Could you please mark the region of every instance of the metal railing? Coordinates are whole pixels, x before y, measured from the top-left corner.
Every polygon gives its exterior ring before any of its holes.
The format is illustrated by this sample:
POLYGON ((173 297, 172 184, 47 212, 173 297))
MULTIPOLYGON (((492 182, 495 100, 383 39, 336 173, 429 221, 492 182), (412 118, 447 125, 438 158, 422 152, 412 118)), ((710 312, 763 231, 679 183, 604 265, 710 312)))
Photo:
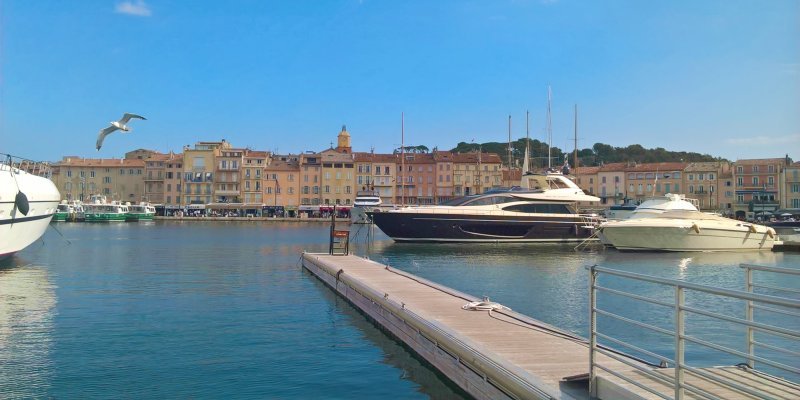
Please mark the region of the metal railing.
POLYGON ((705 347, 744 359, 749 367, 753 368, 756 362, 800 377, 800 369, 795 365, 788 365, 756 354, 755 349, 759 347, 792 356, 800 356, 797 351, 753 340, 755 331, 790 340, 800 340, 800 331, 754 321, 753 314, 756 309, 793 316, 800 317, 800 301, 783 297, 754 293, 755 288, 770 289, 800 294, 800 290, 753 283, 752 271, 766 271, 800 276, 800 270, 742 264, 746 274, 746 291, 741 291, 696 284, 595 266, 590 267, 590 389, 593 396, 597 395, 597 378, 599 369, 657 396, 666 399, 684 399, 687 391, 700 398, 715 399, 719 397, 686 381, 686 372, 712 383, 760 398, 770 398, 770 394, 688 365, 685 359, 686 342, 705 347), (597 307, 597 292, 603 292, 672 309, 674 313, 674 329, 670 330, 625 317, 597 307), (599 332, 597 325, 598 314, 622 322, 650 331, 673 337, 675 341, 673 357, 667 357, 599 332), (687 314, 695 314, 746 327, 747 353, 686 334, 685 324, 687 314), (600 273, 612 276, 670 287, 674 289, 674 298, 670 302, 598 285, 597 279, 600 273), (744 300, 747 305, 744 318, 739 318, 685 305, 685 296, 687 291, 716 295, 723 298, 744 300), (674 366, 674 375, 670 376, 642 366, 605 349, 598 344, 598 338, 657 359, 663 366, 674 366), (631 377, 600 364, 597 359, 600 354, 631 367, 647 377, 674 388, 674 393, 670 396, 642 383, 640 378, 631 377))
POLYGON ((52 166, 47 162, 35 161, 12 155, 3 153, 0 153, 0 161, 3 165, 3 170, 7 167, 12 171, 16 170, 25 172, 50 179, 52 176, 52 166))

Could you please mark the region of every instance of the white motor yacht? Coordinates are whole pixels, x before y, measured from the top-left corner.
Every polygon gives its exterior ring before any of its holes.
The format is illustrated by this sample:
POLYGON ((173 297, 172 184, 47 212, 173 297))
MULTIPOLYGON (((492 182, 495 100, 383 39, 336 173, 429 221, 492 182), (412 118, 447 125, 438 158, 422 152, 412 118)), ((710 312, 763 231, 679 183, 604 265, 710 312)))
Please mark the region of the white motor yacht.
POLYGON ((381 206, 382 202, 379 192, 376 190, 365 190, 367 189, 357 192, 351 211, 351 221, 354 223, 370 223, 369 213, 381 206))
POLYGON ((60 193, 50 179, 38 175, 49 173, 45 164, 30 162, 24 160, 18 161, 9 155, 2 155, 0 162, 0 259, 7 257, 23 249, 42 236, 55 212, 60 200, 60 193))
POLYGON ((776 236, 774 229, 765 226, 731 219, 701 212, 681 194, 668 194, 663 198, 646 201, 636 208, 628 219, 619 221, 608 221, 600 225, 599 236, 602 243, 625 251, 738 251, 771 250, 775 242, 776 236))

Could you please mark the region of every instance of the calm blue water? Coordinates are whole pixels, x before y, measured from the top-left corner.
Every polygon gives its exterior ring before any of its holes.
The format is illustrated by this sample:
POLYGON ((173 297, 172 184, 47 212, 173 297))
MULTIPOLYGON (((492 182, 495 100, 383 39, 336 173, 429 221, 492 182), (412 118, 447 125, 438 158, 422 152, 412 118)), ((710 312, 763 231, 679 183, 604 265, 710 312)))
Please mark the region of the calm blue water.
MULTIPOLYGON (((196 398, 457 398, 461 395, 303 269, 298 262, 301 251, 326 251, 328 227, 322 224, 178 223, 132 224, 58 224, 64 238, 51 229, 40 242, 0 265, 0 398, 141 398, 145 397, 196 398)), ((799 268, 800 255, 792 253, 710 254, 623 254, 615 252, 574 253, 571 246, 427 245, 395 244, 376 230, 373 241, 367 242, 365 229, 356 236, 355 252, 477 296, 486 295, 516 310, 585 336, 588 318, 586 265, 594 264, 693 282, 743 288, 743 272, 735 266, 742 262, 799 268)), ((669 328, 671 322, 663 311, 628 306, 619 300, 600 298, 600 306, 669 328)), ((601 320, 601 328, 637 343, 649 342, 638 330, 601 320)), ((689 325, 699 335, 730 336, 728 326, 700 321, 689 325)), ((729 359, 698 349, 690 354, 690 362, 729 363, 729 359)), ((720 304, 717 309, 734 313, 741 309, 739 304, 720 304)), ((667 349, 671 341, 657 338, 651 344, 657 349, 667 349)), ((654 288, 650 295, 670 298, 670 292, 654 288)), ((779 284, 800 288, 799 280, 784 280, 779 284)), ((779 321, 798 330, 800 321, 779 321)), ((608 286, 623 287, 627 284, 607 279, 608 286)), ((636 284, 627 286, 637 290, 646 288, 636 284)))

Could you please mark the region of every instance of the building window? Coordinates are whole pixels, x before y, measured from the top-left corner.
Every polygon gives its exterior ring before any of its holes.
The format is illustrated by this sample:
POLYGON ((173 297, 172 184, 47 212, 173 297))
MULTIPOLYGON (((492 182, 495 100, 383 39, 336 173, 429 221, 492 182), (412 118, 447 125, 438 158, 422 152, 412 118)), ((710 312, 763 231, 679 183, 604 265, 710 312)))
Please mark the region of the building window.
POLYGON ((107 184, 110 184, 111 182, 111 178, 107 176, 103 178, 103 182, 107 184))
POLYGON ((774 169, 774 165, 769 165, 768 168, 768 172, 770 173, 774 173, 775 167, 774 169))
POLYGON ((737 177, 737 185, 741 187, 742 185, 743 187, 743 177, 737 177))
POLYGON ((752 168, 752 172, 757 173, 759 171, 759 167, 757 165, 753 165, 752 168))
POLYGON ((753 186, 757 186, 759 183, 759 179, 758 177, 754 177, 753 176, 752 181, 753 186))
POLYGON ((769 186, 773 186, 774 184, 774 177, 770 176, 768 178, 768 184, 769 186))

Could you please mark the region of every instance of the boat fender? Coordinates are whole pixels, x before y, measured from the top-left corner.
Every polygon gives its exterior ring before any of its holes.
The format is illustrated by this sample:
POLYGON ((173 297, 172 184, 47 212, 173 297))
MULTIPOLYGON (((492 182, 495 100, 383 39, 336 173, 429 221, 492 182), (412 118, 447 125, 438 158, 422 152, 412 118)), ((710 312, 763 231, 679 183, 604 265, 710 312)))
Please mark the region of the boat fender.
POLYGON ((27 215, 29 211, 29 202, 27 196, 23 192, 19 191, 18 192, 15 198, 15 203, 14 201, 15 206, 23 215, 27 215))
POLYGON ((698 235, 700 233, 700 229, 698 225, 695 223, 693 223, 691 227, 691 229, 695 231, 698 235))
POLYGON ((772 228, 768 228, 767 230, 767 234, 770 238, 774 238, 775 236, 775 230, 772 228))
POLYGON ((749 224, 749 231, 752 233, 756 233, 757 231, 757 227, 756 229, 755 225, 751 224, 750 226, 749 224))

